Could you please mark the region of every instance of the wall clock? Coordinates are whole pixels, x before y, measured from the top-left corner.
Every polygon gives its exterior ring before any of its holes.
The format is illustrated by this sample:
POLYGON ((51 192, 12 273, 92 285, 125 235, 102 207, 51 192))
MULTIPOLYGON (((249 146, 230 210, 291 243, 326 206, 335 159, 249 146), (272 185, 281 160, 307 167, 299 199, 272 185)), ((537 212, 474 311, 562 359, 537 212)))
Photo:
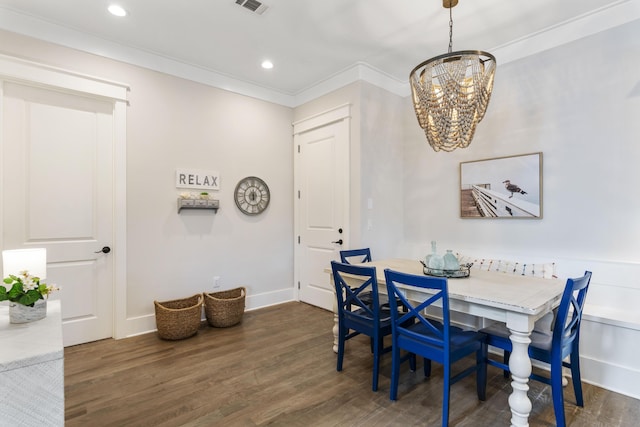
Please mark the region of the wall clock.
POLYGON ((266 183, 258 177, 251 176, 243 178, 239 181, 235 189, 235 203, 242 213, 249 215, 256 215, 262 213, 268 206, 270 199, 270 192, 266 183))

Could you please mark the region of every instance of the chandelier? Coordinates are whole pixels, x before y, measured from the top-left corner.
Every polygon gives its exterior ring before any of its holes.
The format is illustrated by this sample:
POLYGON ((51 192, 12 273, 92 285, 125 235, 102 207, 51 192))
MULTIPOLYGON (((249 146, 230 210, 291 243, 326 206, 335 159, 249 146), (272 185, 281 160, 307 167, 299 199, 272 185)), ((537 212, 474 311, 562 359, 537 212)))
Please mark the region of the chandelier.
POLYGON ((440 55, 423 62, 414 68, 410 74, 410 82, 414 107, 419 124, 424 129, 428 142, 435 151, 452 151, 457 148, 467 148, 472 139, 477 125, 484 117, 492 92, 496 63, 495 57, 488 52, 468 50, 452 52, 453 19, 451 9, 458 4, 458 0, 443 0, 443 7, 448 8, 450 16, 448 53, 440 55))

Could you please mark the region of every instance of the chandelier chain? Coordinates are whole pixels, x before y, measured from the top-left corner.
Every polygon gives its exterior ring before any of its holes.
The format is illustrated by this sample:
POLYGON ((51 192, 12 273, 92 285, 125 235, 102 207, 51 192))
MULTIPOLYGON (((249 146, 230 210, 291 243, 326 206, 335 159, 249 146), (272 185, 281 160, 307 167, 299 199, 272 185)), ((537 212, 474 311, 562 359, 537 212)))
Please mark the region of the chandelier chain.
POLYGON ((449 7, 450 14, 449 29, 449 38, 448 53, 451 53, 452 51, 452 40, 453 26, 452 11, 452 7, 449 7))

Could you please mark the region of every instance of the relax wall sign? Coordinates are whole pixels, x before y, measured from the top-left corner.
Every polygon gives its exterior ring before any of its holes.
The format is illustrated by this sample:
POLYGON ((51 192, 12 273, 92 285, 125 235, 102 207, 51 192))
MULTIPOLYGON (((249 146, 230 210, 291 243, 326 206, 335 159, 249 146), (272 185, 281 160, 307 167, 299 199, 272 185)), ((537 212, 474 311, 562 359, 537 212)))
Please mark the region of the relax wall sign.
POLYGON ((219 190, 220 179, 219 172, 215 171, 207 171, 187 169, 176 169, 176 187, 179 188, 204 189, 211 190, 219 190))

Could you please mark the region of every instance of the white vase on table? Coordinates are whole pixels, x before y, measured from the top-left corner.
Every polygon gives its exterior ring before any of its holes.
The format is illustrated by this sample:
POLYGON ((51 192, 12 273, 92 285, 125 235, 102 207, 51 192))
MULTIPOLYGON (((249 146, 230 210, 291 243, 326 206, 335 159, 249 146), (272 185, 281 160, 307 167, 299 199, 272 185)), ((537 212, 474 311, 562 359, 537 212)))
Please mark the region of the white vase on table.
POLYGON ((445 255, 443 256, 444 264, 444 269, 447 270, 452 271, 456 271, 460 269, 460 265, 458 260, 456 256, 452 253, 452 250, 447 250, 445 255))
POLYGON ((440 274, 444 268, 444 261, 443 257, 437 254, 436 243, 435 241, 432 241, 432 253, 427 259, 427 266, 433 273, 440 274))

